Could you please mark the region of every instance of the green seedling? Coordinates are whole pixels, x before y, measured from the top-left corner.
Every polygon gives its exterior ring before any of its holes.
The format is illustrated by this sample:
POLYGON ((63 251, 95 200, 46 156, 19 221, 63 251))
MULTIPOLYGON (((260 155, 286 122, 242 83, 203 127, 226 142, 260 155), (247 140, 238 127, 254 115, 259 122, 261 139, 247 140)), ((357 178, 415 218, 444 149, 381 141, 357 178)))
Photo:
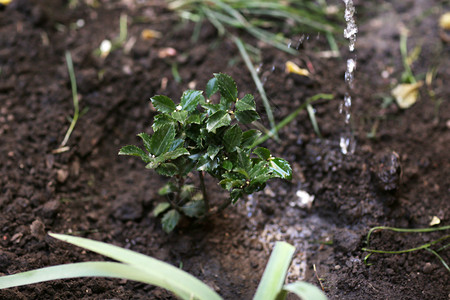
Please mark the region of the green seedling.
POLYGON ((71 123, 59 148, 54 150, 53 153, 60 153, 70 150, 66 145, 74 129, 79 117, 80 117, 79 102, 75 74, 71 55, 68 50, 65 55, 71 85, 72 97, 74 109, 74 114, 71 119, 71 123))
POLYGON ((449 247, 450 247, 450 243, 444 245, 437 249, 433 249, 432 246, 436 245, 450 239, 450 235, 445 235, 437 239, 427 243, 412 248, 401 250, 385 250, 373 249, 369 248, 370 246, 370 238, 372 233, 378 231, 384 230, 388 230, 401 233, 425 233, 439 231, 450 230, 450 226, 434 227, 415 229, 388 227, 383 226, 379 226, 370 229, 366 241, 367 246, 361 250, 365 251, 370 253, 364 257, 364 261, 366 265, 370 265, 368 262, 369 257, 374 253, 391 254, 400 254, 412 252, 421 250, 425 250, 431 253, 436 256, 446 269, 450 272, 450 267, 438 253, 449 247))
POLYGON ((261 147, 254 148, 254 143, 261 134, 257 129, 243 130, 240 125, 251 123, 259 118, 252 95, 248 94, 239 100, 236 84, 229 75, 218 73, 207 84, 204 98, 202 90, 188 90, 183 93, 180 103, 176 104, 167 96, 158 95, 151 98, 152 103, 159 113, 154 119, 152 127, 154 132, 151 136, 146 133, 138 134, 145 146, 144 150, 134 145, 125 146, 120 150, 119 155, 128 155, 140 157, 146 164, 146 168, 153 169, 159 174, 173 178, 172 182, 161 192, 168 196, 169 202, 156 206, 155 215, 164 214, 161 221, 166 232, 172 231, 183 213, 189 217, 203 218, 220 211, 244 196, 263 189, 270 178, 292 179, 292 169, 286 160, 272 156, 268 149, 261 147), (221 187, 229 191, 229 198, 218 206, 211 208, 206 191, 204 177, 205 173, 218 180, 221 187), (202 197, 189 197, 183 188, 188 175, 193 172, 198 172, 202 197), (220 96, 220 100, 212 100, 217 92, 220 96))
MULTIPOLYGON (((311 1, 276 1, 234 0, 213 0, 209 1, 197 0, 168 0, 168 7, 179 14, 181 18, 195 22, 196 26, 193 35, 193 42, 196 42, 199 35, 201 25, 207 19, 217 30, 220 36, 228 36, 235 43, 244 62, 251 75, 260 95, 270 124, 270 129, 274 135, 270 136, 278 141, 272 109, 262 83, 247 50, 252 48, 251 44, 242 42, 235 33, 236 29, 244 30, 257 39, 285 52, 296 55, 297 51, 294 47, 290 47, 291 41, 282 33, 288 24, 291 34, 296 34, 308 32, 324 32, 333 51, 338 53, 338 48, 334 39, 333 35, 338 29, 336 22, 330 21, 327 11, 327 3, 323 2, 318 4, 311 1)), ((269 131, 264 127, 264 131, 269 131)))
MULTIPOLYGON (((220 296, 208 286, 188 273, 174 266, 156 259, 124 248, 84 238, 60 234, 49 233, 52 237, 74 245, 106 256, 120 262, 107 262, 103 261, 74 263, 47 267, 17 274, 0 277, 0 289, 4 289, 14 287, 61 279, 88 277, 97 277, 118 278, 136 281, 161 287, 170 291, 180 298, 187 300, 195 299, 204 300, 223 300, 220 296)), ((253 300, 285 300, 288 292, 293 293, 305 300, 326 300, 326 296, 316 286, 303 282, 284 284, 287 271, 295 249, 292 245, 282 242, 277 242, 271 256, 253 300)))

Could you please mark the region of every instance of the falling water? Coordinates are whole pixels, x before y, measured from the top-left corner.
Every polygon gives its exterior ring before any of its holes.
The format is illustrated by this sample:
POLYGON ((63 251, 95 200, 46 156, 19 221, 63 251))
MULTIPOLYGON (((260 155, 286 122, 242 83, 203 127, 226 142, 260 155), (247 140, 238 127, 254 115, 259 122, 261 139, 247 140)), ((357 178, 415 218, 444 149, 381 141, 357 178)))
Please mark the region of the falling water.
MULTIPOLYGON (((345 81, 347 86, 347 90, 344 97, 344 101, 340 105, 339 112, 344 115, 345 126, 344 131, 341 135, 340 140, 340 146, 342 154, 353 154, 356 147, 356 141, 351 129, 350 118, 351 120, 351 110, 352 100, 350 92, 353 88, 354 72, 356 68, 356 55, 352 55, 354 57, 347 60, 347 68, 345 74, 345 81)), ((358 31, 354 18, 355 8, 352 0, 343 0, 345 4, 345 15, 344 15, 347 25, 344 31, 344 37, 349 40, 349 48, 350 52, 354 52, 356 40, 356 36, 358 31)))

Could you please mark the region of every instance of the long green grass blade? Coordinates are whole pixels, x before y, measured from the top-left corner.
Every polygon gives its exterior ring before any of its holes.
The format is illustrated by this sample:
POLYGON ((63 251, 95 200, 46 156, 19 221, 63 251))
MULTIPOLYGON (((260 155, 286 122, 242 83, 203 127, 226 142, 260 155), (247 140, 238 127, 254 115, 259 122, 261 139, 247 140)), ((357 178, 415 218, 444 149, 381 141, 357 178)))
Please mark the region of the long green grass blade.
POLYGON ((221 299, 220 296, 199 280, 193 276, 171 265, 158 260, 136 252, 104 243, 83 238, 59 234, 48 233, 53 237, 68 243, 84 248, 111 258, 130 265, 144 272, 148 273, 152 272, 152 276, 158 276, 165 283, 161 287, 165 288, 177 294, 192 295, 199 299, 221 299))
POLYGON ((121 278, 143 282, 155 285, 160 285, 162 280, 152 280, 147 273, 134 267, 125 264, 112 262, 83 262, 81 263, 67 264, 42 268, 13 275, 5 276, 0 277, 0 289, 26 285, 53 280, 86 277, 102 277, 121 278))
POLYGON ((61 142, 61 147, 64 147, 67 143, 76 124, 78 120, 79 116, 79 101, 78 97, 76 80, 74 70, 72 59, 71 55, 69 51, 66 51, 65 56, 70 79, 72 93, 72 97, 74 109, 74 115, 68 130, 67 131, 62 143, 61 142))
POLYGON ((273 136, 273 132, 277 132, 282 128, 294 120, 300 112, 306 108, 308 104, 314 103, 313 102, 321 99, 330 100, 334 98, 335 97, 331 94, 318 94, 306 100, 306 101, 293 112, 285 118, 275 126, 275 130, 265 134, 256 141, 255 142, 252 147, 255 147, 273 136))
POLYGON ((327 298, 321 290, 317 287, 311 284, 304 282, 293 282, 295 283, 288 284, 283 287, 283 290, 293 293, 299 297, 303 300, 327 300, 327 298))
MULTIPOLYGON (((237 46, 246 65, 250 72, 263 101, 263 105, 264 105, 271 128, 273 130, 275 130, 275 121, 271 107, 262 83, 256 71, 246 50, 244 45, 240 39, 235 36, 232 36, 233 40, 237 46)), ((276 131, 274 131, 274 136, 277 138, 276 131)))
POLYGON ((290 263, 295 250, 295 247, 285 242, 277 242, 275 246, 257 289, 256 293, 253 299, 256 300, 275 300, 282 290, 283 286, 290 263))

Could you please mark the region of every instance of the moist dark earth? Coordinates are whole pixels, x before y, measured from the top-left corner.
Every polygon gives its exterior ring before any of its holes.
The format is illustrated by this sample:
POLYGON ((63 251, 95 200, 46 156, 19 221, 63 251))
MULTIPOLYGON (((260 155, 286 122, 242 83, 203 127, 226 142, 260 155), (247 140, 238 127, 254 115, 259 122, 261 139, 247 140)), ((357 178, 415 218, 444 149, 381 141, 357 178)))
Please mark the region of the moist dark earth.
MULTIPOLYGON (((337 142, 345 129, 339 106, 347 89, 344 83, 345 61, 349 55, 346 41, 336 34, 341 57, 325 57, 329 47, 324 35, 311 32, 300 46, 296 55, 289 55, 257 41, 243 32, 236 31, 243 39, 261 50, 260 74, 278 122, 317 93, 333 93, 334 100, 319 100, 313 104, 323 139, 317 136, 306 112, 302 112, 279 132, 280 141, 269 140, 263 144, 275 154, 290 161, 294 172, 292 181, 271 181, 265 189, 201 224, 186 220, 170 235, 162 231, 159 219, 153 216, 152 209, 165 199, 156 192, 168 179, 144 168, 139 160, 116 155, 121 146, 139 143, 136 133, 149 132, 155 112, 148 101, 153 95, 162 94, 177 100, 187 88, 203 89, 213 73, 222 72, 233 76, 242 94, 255 94, 260 114, 265 115, 260 97, 234 43, 226 37, 219 37, 214 27, 207 23, 202 25, 197 43, 190 40, 196 25, 183 21, 161 1, 99 1, 96 7, 80 1, 74 8, 64 1, 15 0, 0 12, 0 276, 52 265, 105 259, 100 256, 52 239, 45 232, 73 234, 128 248, 179 266, 208 284, 226 299, 251 299, 276 240, 293 243, 297 249, 288 280, 304 280, 323 288, 329 299, 450 299, 449 273, 434 254, 423 250, 406 254, 375 254, 369 258, 370 266, 364 264, 365 237, 371 227, 428 228, 433 217, 439 218, 441 226, 450 224, 450 170, 449 45, 437 23, 450 2, 434 0, 397 1, 356 1, 358 33, 356 48, 357 66, 353 91, 352 121, 357 143, 354 155, 343 155, 337 142), (387 100, 391 90, 400 80, 403 68, 399 47, 401 30, 409 30, 408 50, 420 46, 421 52, 411 68, 418 79, 423 81, 428 70, 436 70, 431 83, 422 85, 418 102, 405 111, 387 100), (63 153, 55 153, 67 131, 73 111, 71 88, 65 58, 65 51, 70 51, 73 58, 81 109, 88 109, 79 119, 63 153), (104 39, 114 40, 119 34, 120 14, 128 15, 128 34, 126 44, 103 58, 94 53, 104 39), (284 63, 289 60, 311 70, 310 78, 284 72, 284 63), (304 206, 300 203, 299 190, 314 196, 313 204, 304 206), (162 32, 159 38, 143 39, 141 33, 145 28, 162 32), (168 47, 175 48, 176 56, 161 59, 160 51, 168 47), (170 68, 176 62, 181 80, 177 82, 170 68)), ((130 281, 95 278, 55 281, 0 291, 0 299, 172 299, 173 295, 162 289, 130 281)), ((398 250, 419 246, 445 235, 448 231, 423 234, 383 232, 374 233, 370 248, 398 250)), ((212 200, 227 197, 212 179, 206 179, 212 200)), ((449 248, 440 252, 442 259, 450 263, 449 248)), ((338 6, 342 17, 343 1, 328 4, 338 6)), ((301 37, 292 36, 294 44, 301 37)))

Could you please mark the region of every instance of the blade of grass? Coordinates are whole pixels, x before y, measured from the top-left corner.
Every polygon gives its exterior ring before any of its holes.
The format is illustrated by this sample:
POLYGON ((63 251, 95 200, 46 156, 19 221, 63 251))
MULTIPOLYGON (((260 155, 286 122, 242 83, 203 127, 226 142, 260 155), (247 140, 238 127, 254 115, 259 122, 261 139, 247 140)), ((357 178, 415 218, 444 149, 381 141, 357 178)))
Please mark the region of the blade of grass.
MULTIPOLYGON (((277 132, 282 128, 294 120, 300 112, 306 108, 308 104, 309 104, 321 99, 330 100, 334 98, 335 97, 331 94, 318 94, 308 99, 292 113, 286 117, 280 122, 275 126, 275 132, 277 132)), ((268 139, 272 137, 273 133, 271 130, 269 133, 267 133, 258 139, 253 145, 253 147, 254 147, 264 142, 268 139)))
POLYGON ((171 265, 139 253, 112 245, 88 239, 60 234, 49 233, 50 236, 60 240, 83 248, 100 254, 129 265, 139 270, 147 273, 152 272, 152 276, 158 276, 164 284, 161 286, 172 291, 177 290, 176 295, 180 292, 185 292, 192 296, 191 294, 200 299, 222 299, 206 285, 191 275, 171 265))
POLYGON ((374 227, 370 229, 366 239, 366 244, 369 245, 370 238, 371 234, 375 231, 384 230, 388 230, 396 232, 411 233, 424 233, 438 231, 446 230, 450 230, 450 225, 446 226, 438 227, 420 228, 416 229, 404 228, 388 227, 384 226, 380 226, 374 227))
MULTIPOLYGON (((240 39, 235 36, 232 36, 233 41, 235 42, 246 65, 249 70, 257 88, 261 96, 269 121, 271 128, 275 130, 275 120, 274 119, 273 113, 271 109, 269 101, 266 94, 262 83, 249 57, 244 45, 240 39)), ((274 136, 278 139, 276 132, 274 131, 274 136)))
POLYGON ((71 55, 69 51, 66 51, 65 56, 71 84, 72 95, 74 110, 74 114, 72 120, 72 121, 60 146, 60 148, 64 147, 67 143, 76 124, 78 120, 79 114, 79 101, 77 91, 77 86, 76 81, 73 64, 71 55))
MULTIPOLYGON (((424 249, 435 255, 439 259, 446 269, 450 272, 449 266, 437 252, 439 252, 444 249, 448 247, 450 244, 445 245, 436 251, 430 248, 431 246, 450 238, 450 235, 447 235, 428 243, 413 248, 402 250, 395 251, 379 250, 376 249, 362 248, 363 251, 371 252, 365 256, 364 261, 366 265, 372 265, 368 261, 369 257, 374 253, 393 254, 399 254, 411 252, 420 250, 424 249)), ((407 233, 423 233, 439 231, 446 230, 450 230, 450 224, 449 226, 435 227, 424 228, 414 229, 410 229, 390 227, 381 226, 375 227, 370 229, 366 241, 367 247, 369 247, 370 237, 373 232, 377 230, 388 230, 396 232, 407 233)))
POLYGON ((315 116, 315 112, 314 109, 310 103, 308 103, 306 107, 308 114, 312 124, 314 130, 317 135, 320 139, 322 139, 322 135, 321 135, 319 127, 315 116))
POLYGON ((268 263, 264 271, 263 275, 253 299, 256 300, 271 300, 275 299, 282 290, 282 289, 290 263, 293 255, 295 251, 295 247, 285 242, 277 242, 271 255, 268 263))
POLYGON ((319 288, 311 284, 304 282, 293 282, 295 283, 288 284, 283 287, 283 290, 293 293, 299 297, 304 300, 327 300, 327 298, 319 288))
POLYGON ((438 251, 433 251, 435 250, 428 248, 426 248, 424 249, 435 255, 440 261, 449 272, 450 272, 450 268, 449 266, 444 260, 437 252, 438 251))
POLYGON ((428 248, 431 246, 449 238, 450 238, 450 235, 447 235, 435 240, 431 242, 421 245, 417 247, 401 250, 393 250, 395 251, 387 250, 380 250, 376 249, 362 248, 363 252, 364 251, 375 253, 392 254, 397 254, 413 252, 419 250, 428 248))

